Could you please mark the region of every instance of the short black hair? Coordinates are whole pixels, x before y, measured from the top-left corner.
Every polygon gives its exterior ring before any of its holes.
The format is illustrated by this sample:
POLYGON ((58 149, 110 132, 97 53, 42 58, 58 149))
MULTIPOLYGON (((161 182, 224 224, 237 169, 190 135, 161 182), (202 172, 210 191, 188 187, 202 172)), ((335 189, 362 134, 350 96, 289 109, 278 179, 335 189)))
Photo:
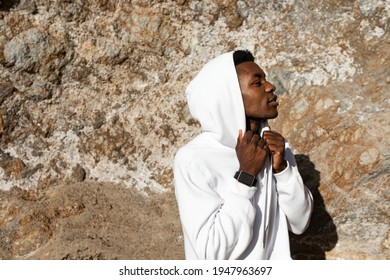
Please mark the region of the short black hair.
POLYGON ((254 57, 250 51, 248 50, 235 50, 233 54, 234 65, 236 66, 241 63, 251 61, 253 62, 254 61, 254 57))

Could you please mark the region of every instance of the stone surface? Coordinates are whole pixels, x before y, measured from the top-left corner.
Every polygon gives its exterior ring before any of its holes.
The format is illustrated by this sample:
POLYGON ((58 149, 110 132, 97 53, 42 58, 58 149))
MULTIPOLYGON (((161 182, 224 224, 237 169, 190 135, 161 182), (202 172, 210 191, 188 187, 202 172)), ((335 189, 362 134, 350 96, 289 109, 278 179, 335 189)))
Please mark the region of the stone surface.
POLYGON ((182 241, 180 237, 181 231, 177 210, 174 206, 174 198, 169 194, 150 195, 146 196, 128 188, 108 184, 92 183, 67 183, 69 184, 52 185, 48 188, 38 191, 15 189, 0 194, 0 259, 183 259, 182 241))
MULTIPOLYGON (((110 241, 111 251, 101 242, 110 232, 104 231, 106 219, 112 219, 111 228, 119 227, 123 208, 135 219, 143 211, 150 213, 140 217, 149 223, 153 221, 155 208, 148 210, 137 200, 148 202, 144 195, 167 197, 159 207, 172 209, 169 215, 162 218, 175 223, 158 229, 166 234, 158 242, 181 241, 175 202, 173 198, 172 163, 176 150, 200 132, 199 126, 190 116, 183 94, 185 87, 203 64, 218 54, 241 47, 251 50, 271 81, 276 85, 281 105, 279 117, 271 122, 272 128, 283 134, 294 147, 300 170, 316 201, 311 226, 303 236, 291 236, 293 258, 336 259, 389 259, 389 118, 390 43, 389 32, 390 5, 386 0, 341 1, 337 0, 305 1, 286 0, 270 1, 240 0, 131 1, 79 0, 72 1, 20 0, 14 1, 0 1, 0 170, 1 208, 0 231, 1 239, 0 258, 183 258, 182 245, 156 252, 156 242, 150 251, 141 251, 153 242, 147 238, 140 242, 142 234, 117 237, 110 241), (129 208, 125 201, 114 195, 108 200, 118 206, 111 209, 107 202, 95 211, 87 205, 87 199, 76 200, 72 214, 54 214, 65 202, 56 196, 72 199, 88 190, 99 193, 96 189, 111 188, 116 183, 126 189, 111 189, 129 198, 135 206, 129 208), (103 230, 93 243, 85 234, 73 242, 71 223, 83 228, 80 232, 91 232, 93 226, 103 230), (87 221, 100 212, 110 213, 94 225, 87 221), (20 203, 23 192, 36 194, 39 198, 20 203), (125 242, 129 244, 133 251, 117 249, 125 242)), ((134 234, 149 231, 157 232, 155 227, 126 228, 134 234)))

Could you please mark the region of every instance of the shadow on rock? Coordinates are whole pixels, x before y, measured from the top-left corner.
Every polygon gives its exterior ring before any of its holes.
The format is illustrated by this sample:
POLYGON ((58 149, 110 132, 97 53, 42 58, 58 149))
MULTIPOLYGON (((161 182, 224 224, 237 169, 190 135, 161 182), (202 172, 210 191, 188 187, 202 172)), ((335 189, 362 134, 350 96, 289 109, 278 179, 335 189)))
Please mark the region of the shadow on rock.
POLYGON ((305 184, 310 190, 313 196, 314 202, 314 206, 309 228, 301 235, 297 235, 290 233, 290 239, 291 255, 293 259, 325 260, 325 252, 333 249, 338 241, 338 237, 337 230, 332 218, 327 211, 322 197, 318 189, 320 184, 320 173, 315 167, 307 155, 298 154, 300 155, 295 155, 299 171, 305 184))
POLYGON ((20 0, 0 0, 0 11, 7 11, 7 12, 11 10, 13 8, 17 6, 20 2, 20 0))

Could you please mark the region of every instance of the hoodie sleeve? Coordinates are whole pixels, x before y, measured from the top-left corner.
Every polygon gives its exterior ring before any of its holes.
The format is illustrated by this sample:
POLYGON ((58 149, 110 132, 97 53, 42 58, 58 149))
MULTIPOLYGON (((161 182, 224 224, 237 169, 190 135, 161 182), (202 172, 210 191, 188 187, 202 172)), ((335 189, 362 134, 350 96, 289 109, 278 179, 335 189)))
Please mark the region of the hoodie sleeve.
POLYGON ((306 229, 308 227, 313 207, 313 199, 311 194, 304 184, 298 170, 294 156, 289 147, 287 146, 285 150, 285 158, 287 162, 287 168, 281 172, 274 175, 276 179, 279 196, 279 204, 287 218, 289 230, 296 234, 302 234, 306 229))
POLYGON ((175 190, 183 229, 186 241, 186 246, 190 245, 195 254, 197 259, 237 259, 245 251, 252 239, 252 229, 256 213, 256 209, 252 204, 251 199, 256 191, 256 188, 250 188, 236 181, 232 176, 231 180, 225 181, 229 186, 230 192, 225 194, 223 198, 215 191, 215 181, 208 171, 190 162, 184 162, 180 160, 180 155, 175 158, 174 175, 175 190))

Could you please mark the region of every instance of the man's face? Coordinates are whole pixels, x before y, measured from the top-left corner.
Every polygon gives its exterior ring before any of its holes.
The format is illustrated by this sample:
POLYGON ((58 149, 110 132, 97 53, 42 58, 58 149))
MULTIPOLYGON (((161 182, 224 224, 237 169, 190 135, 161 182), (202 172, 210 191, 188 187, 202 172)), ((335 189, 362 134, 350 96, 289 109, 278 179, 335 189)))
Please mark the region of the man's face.
POLYGON ((273 93, 277 88, 266 80, 265 73, 255 62, 242 62, 235 67, 238 75, 240 87, 242 93, 246 116, 251 120, 258 120, 273 119, 278 116, 277 108, 279 104, 276 102, 277 96, 273 93))

